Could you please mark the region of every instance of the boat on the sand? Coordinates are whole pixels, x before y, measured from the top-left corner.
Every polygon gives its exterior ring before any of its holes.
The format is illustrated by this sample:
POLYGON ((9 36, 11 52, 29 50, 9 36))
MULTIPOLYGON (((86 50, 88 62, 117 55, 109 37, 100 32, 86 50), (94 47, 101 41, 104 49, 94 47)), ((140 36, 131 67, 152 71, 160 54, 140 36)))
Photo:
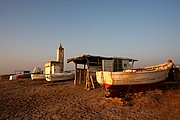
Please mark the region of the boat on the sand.
POLYGON ((19 74, 11 75, 9 78, 9 80, 15 80, 20 79, 31 78, 31 74, 29 73, 25 74, 19 74))
POLYGON ((46 81, 50 82, 50 81, 54 82, 59 81, 71 80, 74 79, 74 72, 64 72, 62 73, 55 73, 47 75, 45 75, 46 79, 46 81))
POLYGON ((34 80, 45 80, 46 78, 45 79, 45 74, 31 74, 31 79, 34 80))
POLYGON ((24 74, 20 74, 16 76, 16 79, 20 79, 31 78, 31 73, 26 73, 24 74))
POLYGON ((34 80, 45 80, 45 74, 41 74, 44 73, 40 70, 42 69, 38 67, 35 67, 32 72, 31 75, 31 79, 34 80))
POLYGON ((22 70, 15 70, 15 74, 13 74, 9 77, 9 81, 10 80, 22 79, 31 78, 31 74, 30 71, 22 70))
POLYGON ((152 88, 156 85, 161 83, 165 80, 168 75, 169 70, 172 68, 173 64, 171 60, 169 60, 166 63, 153 66, 146 67, 142 68, 132 69, 115 72, 105 71, 100 71, 96 72, 96 77, 97 81, 102 87, 106 88, 106 96, 110 96, 114 94, 126 93, 131 91, 136 92, 138 92, 146 90, 152 88))
POLYGON ((17 78, 16 77, 17 75, 15 73, 14 75, 10 75, 9 80, 16 80, 17 78))

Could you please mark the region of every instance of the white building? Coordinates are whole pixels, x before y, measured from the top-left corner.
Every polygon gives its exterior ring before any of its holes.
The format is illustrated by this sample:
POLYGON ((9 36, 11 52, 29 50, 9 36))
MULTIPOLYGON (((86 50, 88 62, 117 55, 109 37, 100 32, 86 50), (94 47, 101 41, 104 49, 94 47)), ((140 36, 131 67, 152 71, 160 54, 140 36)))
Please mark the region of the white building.
POLYGON ((57 57, 56 61, 49 61, 45 63, 44 68, 44 74, 48 74, 59 73, 64 71, 64 49, 61 44, 61 42, 56 50, 56 59, 57 57))

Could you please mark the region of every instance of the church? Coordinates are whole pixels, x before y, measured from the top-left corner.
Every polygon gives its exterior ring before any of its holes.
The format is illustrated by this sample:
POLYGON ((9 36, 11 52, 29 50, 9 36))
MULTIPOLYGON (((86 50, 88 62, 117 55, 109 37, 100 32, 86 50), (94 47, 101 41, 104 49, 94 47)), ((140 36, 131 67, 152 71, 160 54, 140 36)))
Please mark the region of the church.
POLYGON ((44 69, 44 74, 47 74, 60 73, 64 71, 64 49, 61 44, 61 42, 56 50, 56 61, 51 61, 45 62, 44 69))

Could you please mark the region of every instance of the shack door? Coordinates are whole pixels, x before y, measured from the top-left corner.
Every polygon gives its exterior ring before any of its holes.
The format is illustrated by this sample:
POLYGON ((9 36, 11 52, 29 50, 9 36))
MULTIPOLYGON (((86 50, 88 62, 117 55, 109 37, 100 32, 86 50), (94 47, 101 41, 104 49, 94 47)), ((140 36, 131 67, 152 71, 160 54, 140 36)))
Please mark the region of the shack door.
POLYGON ((122 62, 122 61, 123 60, 114 58, 114 72, 119 71, 123 71, 122 62))

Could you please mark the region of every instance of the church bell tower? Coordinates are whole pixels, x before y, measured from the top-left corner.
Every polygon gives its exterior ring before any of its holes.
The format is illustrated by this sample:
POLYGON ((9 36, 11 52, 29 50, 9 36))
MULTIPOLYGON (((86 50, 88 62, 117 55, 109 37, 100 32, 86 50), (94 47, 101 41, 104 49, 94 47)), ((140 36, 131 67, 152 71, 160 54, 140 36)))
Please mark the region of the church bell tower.
POLYGON ((60 65, 60 72, 63 72, 64 70, 64 49, 61 44, 62 43, 60 43, 56 51, 57 55, 57 59, 55 60, 59 61, 60 65))

